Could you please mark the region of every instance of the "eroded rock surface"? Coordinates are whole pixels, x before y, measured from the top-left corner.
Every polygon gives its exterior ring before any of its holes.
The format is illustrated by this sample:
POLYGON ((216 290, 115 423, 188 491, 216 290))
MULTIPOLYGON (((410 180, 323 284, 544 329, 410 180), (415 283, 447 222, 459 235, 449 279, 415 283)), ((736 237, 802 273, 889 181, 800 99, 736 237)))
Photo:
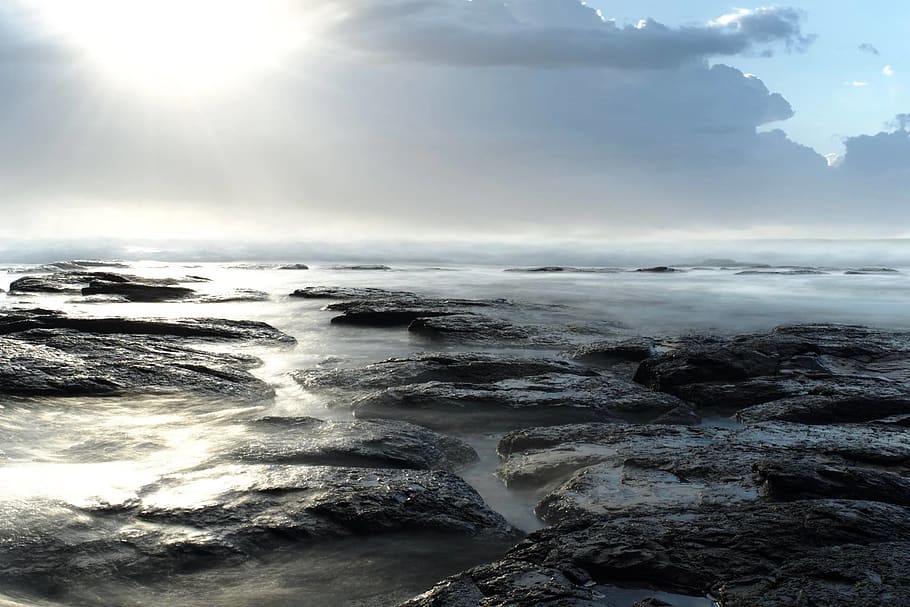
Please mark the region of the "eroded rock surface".
POLYGON ((237 445, 228 456, 244 462, 346 466, 378 468, 397 468, 455 470, 478 459, 476 452, 464 442, 409 423, 389 420, 340 422, 324 421, 313 418, 295 418, 267 417, 249 423, 250 439, 236 441, 237 445))
POLYGON ((684 402, 672 396, 648 390, 625 379, 600 374, 593 370, 563 361, 464 353, 460 354, 426 354, 404 359, 394 359, 355 369, 316 370, 297 372, 296 380, 309 390, 334 390, 332 397, 336 404, 352 406, 357 417, 403 419, 438 429, 482 423, 480 427, 505 429, 566 422, 626 420, 663 422, 662 417, 672 415, 668 423, 678 423, 681 411, 692 411, 684 402), (339 393, 338 388, 348 389, 339 393))
POLYGON ((868 421, 910 412, 910 334, 839 325, 801 325, 780 327, 768 333, 746 335, 728 339, 695 337, 678 340, 670 351, 651 356, 642 362, 634 376, 637 381, 651 388, 670 393, 695 404, 698 408, 738 414, 743 421, 781 420, 808 423, 831 423, 868 421))
POLYGON ((69 317, 53 311, 29 310, 0 314, 0 393, 21 396, 100 396, 134 392, 182 391, 225 396, 247 400, 257 400, 272 397, 272 388, 248 372, 261 363, 253 356, 205 351, 175 342, 174 337, 202 340, 240 340, 284 344, 293 343, 294 339, 265 324, 214 319, 187 319, 172 321, 155 319, 91 318, 69 317))
POLYGON ((910 511, 900 506, 870 502, 842 500, 812 500, 768 505, 756 504, 729 511, 704 511, 685 516, 650 516, 578 521, 537 531, 509 552, 503 560, 476 568, 443 581, 427 593, 404 604, 408 607, 460 607, 471 605, 526 607, 537 605, 582 606, 606 604, 597 597, 596 583, 667 591, 699 597, 709 593, 724 607, 808 607, 816 605, 873 607, 884 604, 903 604, 910 601, 910 587, 903 567, 910 555, 910 511))
POLYGON ((37 499, 0 504, 0 580, 8 587, 26 585, 52 591, 80 576, 155 576, 244 560, 294 544, 320 542, 358 535, 377 535, 397 532, 446 534, 493 542, 513 541, 519 536, 502 517, 489 509, 473 489, 454 474, 440 471, 312 466, 239 464, 218 466, 172 475, 134 493, 118 496, 117 502, 97 501, 74 503, 37 499))

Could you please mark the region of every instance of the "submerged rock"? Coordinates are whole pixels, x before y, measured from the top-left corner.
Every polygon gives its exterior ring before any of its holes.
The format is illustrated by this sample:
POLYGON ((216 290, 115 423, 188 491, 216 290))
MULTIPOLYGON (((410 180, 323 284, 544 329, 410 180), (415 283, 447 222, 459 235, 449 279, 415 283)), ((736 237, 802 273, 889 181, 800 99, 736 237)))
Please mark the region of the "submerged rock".
POLYGON ((347 270, 370 271, 387 271, 393 269, 389 266, 380 264, 357 264, 353 265, 343 265, 333 266, 333 270, 347 270))
POLYGON ((602 267, 582 267, 560 266, 539 266, 537 267, 515 268, 508 268, 503 271, 508 272, 531 273, 557 273, 561 272, 570 273, 618 273, 624 271, 618 268, 602 267))
POLYGON ((408 607, 460 607, 477 604, 528 607, 542 604, 576 606, 601 605, 595 594, 598 583, 700 596, 709 594, 726 607, 776 607, 782 605, 808 605, 876 607, 883 604, 910 603, 910 586, 902 567, 910 556, 910 510, 895 505, 844 500, 820 500, 783 503, 770 506, 757 504, 730 511, 703 511, 686 516, 620 517, 576 522, 537 531, 510 551, 503 560, 475 568, 441 582, 429 592, 404 604, 408 607))

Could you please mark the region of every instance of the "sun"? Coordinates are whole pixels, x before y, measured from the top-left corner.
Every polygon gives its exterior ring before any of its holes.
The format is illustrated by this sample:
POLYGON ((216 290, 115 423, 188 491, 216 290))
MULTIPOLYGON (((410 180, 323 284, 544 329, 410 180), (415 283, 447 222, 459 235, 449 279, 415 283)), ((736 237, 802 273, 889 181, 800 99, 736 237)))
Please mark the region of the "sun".
POLYGON ((199 96, 242 83, 257 72, 280 65, 283 58, 306 41, 307 31, 301 14, 293 9, 289 0, 32 0, 51 33, 62 37, 112 80, 149 94, 168 97, 199 96))

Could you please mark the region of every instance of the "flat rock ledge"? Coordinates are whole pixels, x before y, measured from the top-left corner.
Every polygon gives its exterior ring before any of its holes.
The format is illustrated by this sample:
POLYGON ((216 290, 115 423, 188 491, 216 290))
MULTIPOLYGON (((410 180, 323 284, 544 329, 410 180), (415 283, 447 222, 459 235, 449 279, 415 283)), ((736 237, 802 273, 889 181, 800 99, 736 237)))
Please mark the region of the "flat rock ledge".
POLYGON ((0 314, 0 394, 23 396, 107 396, 125 393, 186 392, 223 396, 241 400, 258 400, 270 398, 275 394, 272 388, 248 372, 259 365, 259 359, 244 354, 212 352, 192 347, 193 342, 241 342, 286 345, 296 343, 293 338, 264 323, 213 319, 182 319, 178 320, 70 317, 55 311, 41 310, 25 310, 0 314))
POLYGON ((630 381, 561 360, 499 356, 471 353, 426 353, 407 358, 393 359, 354 369, 309 370, 297 372, 294 377, 305 389, 322 394, 331 406, 350 406, 357 417, 367 419, 401 419, 433 428, 454 430, 478 424, 487 429, 509 429, 566 422, 605 421, 620 420, 665 423, 698 423, 698 417, 686 403, 675 397, 646 389, 630 381))

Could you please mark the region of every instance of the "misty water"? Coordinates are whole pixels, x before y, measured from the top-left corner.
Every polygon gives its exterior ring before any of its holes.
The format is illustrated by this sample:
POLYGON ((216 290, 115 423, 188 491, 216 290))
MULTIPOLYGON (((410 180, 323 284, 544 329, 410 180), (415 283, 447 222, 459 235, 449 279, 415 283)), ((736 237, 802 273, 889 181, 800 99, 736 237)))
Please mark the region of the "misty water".
MULTIPOLYGON (((741 274, 742 267, 684 267, 673 273, 639 273, 628 267, 599 272, 507 273, 504 267, 396 265, 390 270, 356 271, 325 263, 306 270, 280 270, 269 264, 195 264, 135 262, 125 271, 147 277, 205 276, 213 281, 191 285, 200 292, 216 294, 239 288, 267 291, 270 301, 214 303, 138 303, 88 302, 75 295, 0 295, 3 309, 42 307, 84 316, 209 317, 265 321, 299 340, 295 348, 208 345, 220 351, 236 350, 262 358, 263 364, 252 372, 276 388, 275 400, 256 404, 178 395, 101 398, 6 398, 0 402, 0 513, 25 533, 54 523, 54 507, 36 508, 32 504, 120 504, 165 476, 216 463, 238 443, 255 437, 255 430, 244 422, 268 416, 350 420, 350 409, 326 406, 319 395, 307 393, 287 375, 297 369, 347 367, 428 350, 486 351, 533 356, 561 356, 566 347, 525 349, 430 341, 402 330, 336 326, 328 322, 335 313, 323 309, 325 301, 288 298, 293 289, 319 285, 365 287, 410 291, 433 297, 511 300, 508 321, 558 330, 569 343, 696 332, 729 333, 768 329, 778 324, 809 322, 862 324, 897 329, 909 329, 910 268, 887 272, 851 274, 848 267, 826 268, 819 274, 741 274)), ((259 560, 156 579, 124 580, 115 575, 81 580, 65 588, 0 588, 0 603, 44 605, 71 604, 393 605, 429 588, 437 580, 500 555, 508 546, 422 536, 392 535, 367 539, 339 540, 306 547, 282 547, 259 560)), ((458 433, 479 452, 480 460, 459 473, 509 522, 527 532, 540 526, 531 509, 539 495, 506 489, 494 474, 498 461, 494 448, 502 432, 475 426, 458 433)), ((628 591, 604 592, 604 605, 630 605, 628 591)), ((25 268, 11 267, 0 288, 24 274, 25 268)), ((180 498, 206 500, 204 494, 180 498)), ((15 542, 17 537, 3 537, 0 542, 15 542)))

